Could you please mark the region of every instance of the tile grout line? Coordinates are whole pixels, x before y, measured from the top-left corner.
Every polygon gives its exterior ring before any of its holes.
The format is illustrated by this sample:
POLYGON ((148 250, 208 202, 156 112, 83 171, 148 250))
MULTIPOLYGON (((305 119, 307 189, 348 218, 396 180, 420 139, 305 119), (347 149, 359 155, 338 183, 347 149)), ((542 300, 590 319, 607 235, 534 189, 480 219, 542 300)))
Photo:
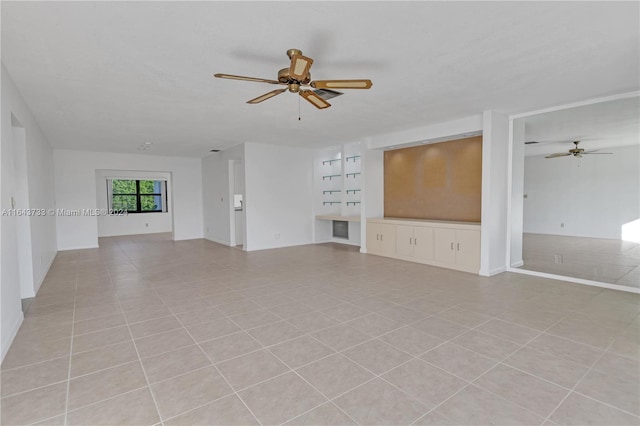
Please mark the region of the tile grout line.
MULTIPOLYGON (((87 408, 95 406, 104 402, 109 401, 115 399, 124 395, 130 394, 140 390, 146 389, 148 386, 145 385, 134 389, 128 390, 124 392, 96 401, 74 409, 69 412, 74 413, 87 408)), ((136 361, 131 361, 134 362, 136 361)))
POLYGON ((74 307, 72 317, 71 328, 71 332, 69 352, 68 374, 67 377, 67 385, 65 401, 64 424, 68 425, 69 399, 71 379, 72 360, 73 356, 73 351, 74 329, 75 325, 74 321, 76 312, 75 306, 76 302, 76 294, 78 286, 78 272, 76 268, 76 277, 74 297, 74 307))
MULTIPOLYGON (((590 397, 579 392, 574 391, 584 379, 594 368, 597 363, 603 358, 607 351, 613 344, 614 340, 612 340, 607 347, 600 355, 596 361, 592 365, 580 378, 569 391, 565 396, 554 408, 551 412, 546 418, 545 421, 549 421, 552 416, 565 401, 568 397, 574 393, 588 397, 592 400, 594 400, 610 407, 616 408, 618 410, 631 414, 625 410, 614 406, 610 404, 592 397, 590 397)), ((640 417, 639 415, 633 414, 636 418, 640 417)))
MULTIPOLYGON (((216 370, 218 374, 225 382, 233 392, 235 395, 242 403, 249 412, 260 425, 262 424, 257 417, 240 396, 236 390, 222 373, 206 352, 202 348, 199 342, 193 337, 189 331, 183 324, 177 316, 176 318, 188 335, 193 340, 200 350, 209 361, 216 370)), ((171 308, 169 306, 169 311, 173 312, 171 308)), ((186 413, 186 412, 177 414, 180 415, 186 413)), ((231 395, 229 394, 224 396, 231 395)), ((208 402, 212 403, 213 401, 208 402)))
MULTIPOLYGON (((520 346, 517 350, 509 354, 504 358, 500 360, 492 367, 488 370, 484 372, 481 376, 496 368, 497 366, 501 364, 512 355, 516 352, 524 347, 529 343, 547 332, 545 331, 547 330, 563 320, 567 316, 573 312, 567 312, 564 316, 560 317, 557 321, 552 324, 546 329, 541 331, 542 330, 535 329, 515 323, 513 323, 510 321, 499 318, 495 316, 488 315, 490 318, 472 327, 457 323, 455 321, 451 321, 447 319, 438 317, 439 319, 451 322, 465 327, 469 329, 462 333, 453 337, 453 338, 444 341, 438 345, 421 354, 422 355, 427 352, 436 348, 446 343, 450 343, 481 356, 486 357, 486 355, 482 354, 453 342, 454 339, 476 329, 481 326, 493 320, 497 320, 512 324, 516 326, 525 328, 529 329, 538 333, 533 337, 523 344, 498 336, 494 335, 490 333, 486 333, 492 336, 515 344, 520 346)), ((370 315, 373 313, 384 316, 378 312, 371 312, 357 317, 353 319, 346 320, 332 326, 327 327, 323 329, 317 330, 311 333, 307 333, 278 343, 267 347, 263 345, 258 341, 249 333, 246 331, 250 330, 262 327, 262 326, 253 327, 249 329, 245 329, 241 327, 231 319, 231 317, 223 313, 222 314, 225 318, 230 320, 240 328, 240 331, 228 334, 224 336, 220 336, 219 338, 225 337, 232 334, 238 333, 242 331, 249 335, 254 340, 265 348, 267 349, 276 345, 294 340, 300 337, 307 336, 311 337, 318 341, 324 345, 324 343, 318 340, 315 336, 311 336, 311 334, 322 330, 340 325, 346 325, 346 323, 365 316, 370 315)), ((410 326, 425 319, 433 317, 437 317, 438 313, 432 314, 426 317, 416 321, 410 323, 398 328, 382 334, 381 336, 373 337, 367 340, 346 348, 342 351, 338 351, 334 354, 331 354, 307 364, 306 365, 313 363, 325 358, 332 356, 336 354, 340 354, 346 356, 343 352, 354 347, 377 339, 396 330, 410 326)), ((438 369, 442 371, 466 382, 469 384, 473 384, 467 380, 461 378, 450 372, 428 362, 416 356, 409 354, 410 356, 415 357, 393 368, 396 368, 410 361, 415 358, 427 363, 438 369)), ((558 385, 547 380, 534 374, 515 368, 513 368, 524 373, 535 377, 544 381, 552 384, 557 386, 558 385)), ((238 391, 242 391, 267 381, 285 374, 286 373, 282 373, 271 378, 241 389, 238 391)), ((391 383, 387 381, 379 375, 375 375, 375 373, 371 372, 377 377, 401 391, 406 395, 407 395, 404 391, 391 383)), ((514 405, 519 406, 519 405, 505 399, 499 395, 492 392, 483 388, 480 388, 485 391, 489 392, 502 399, 514 405)), ((456 305, 442 311, 441 312, 454 308, 457 308, 469 311, 470 312, 475 312, 467 309, 461 308, 456 305)), ((358 363, 347 356, 347 358, 354 362, 362 368, 368 371, 371 371, 358 363)), ((223 361, 224 362, 244 356, 248 354, 246 353, 223 361)), ((384 343, 389 345, 398 350, 405 352, 401 349, 396 347, 391 344, 384 342, 384 343)), ((350 391, 368 382, 366 382, 353 388, 348 391, 350 391)), ((285 319, 282 319, 291 325, 296 326, 285 319)), ((258 351, 262 349, 258 349, 249 353, 253 353, 258 351)), ((468 386, 468 385, 460 389, 456 394, 460 391, 468 386)), ((320 310, 316 310, 312 312, 320 312, 320 310)), ((389 371, 385 371, 385 372, 381 374, 385 374, 389 371)), ((253 311, 244 312, 244 313, 253 312, 253 311)), ((275 356, 270 350, 269 352, 275 356)), ((474 379, 475 382, 480 376, 478 378, 474 379)), ((413 396, 409 398, 414 399, 413 396)), ((301 301, 305 301, 302 298, 301 301)), ((580 343, 579 341, 574 343, 580 343)), ((530 410, 526 409, 526 410, 531 412, 530 410)), ((532 413, 537 415, 536 413, 532 412, 532 413)), ((402 305, 396 305, 399 306, 404 306, 402 305)), ((302 368, 303 366, 297 367, 302 368)), ((277 320, 273 322, 278 322, 277 320)), ((210 340, 215 340, 215 338, 210 340)), ((570 340, 569 338, 565 340, 570 340)), ((295 372, 292 368, 291 370, 295 372)), ((524 409, 524 407, 520 407, 524 409)), ((418 418, 416 421, 420 419, 418 418)), ((425 311, 419 311, 424 312, 425 311)), ((280 359, 276 356, 280 360, 280 359)))
MULTIPOLYGON (((220 312, 224 317, 240 328, 240 331, 218 337, 221 338, 241 332, 247 335, 258 344, 262 348, 218 362, 220 363, 225 362, 245 356, 252 353, 255 353, 262 350, 266 350, 287 368, 289 369, 287 371, 248 386, 237 390, 226 380, 226 378, 209 357, 207 353, 199 346, 199 343, 196 342, 204 354, 216 368, 220 374, 234 391, 236 395, 242 402, 256 419, 260 423, 255 414, 251 411, 246 403, 239 394, 239 392, 243 391, 289 373, 292 372, 316 391, 325 398, 326 401, 308 411, 311 411, 320 406, 331 402, 328 397, 321 392, 314 386, 301 376, 292 368, 268 348, 294 340, 301 337, 309 335, 309 337, 316 339, 308 333, 267 346, 259 341, 251 334, 247 331, 262 327, 262 326, 253 327, 249 329, 245 329, 232 319, 232 317, 222 312, 220 312)), ((275 315, 281 318, 279 321, 274 321, 274 323, 279 322, 284 322, 303 332, 305 331, 299 329, 285 319, 276 314, 275 315)), ((335 352, 320 359, 323 359, 334 355, 340 352, 335 352)), ((353 420, 350 416, 338 407, 336 407, 348 417, 353 420)), ((310 364, 319 360, 315 360, 305 365, 310 364)), ((297 367, 299 368, 304 367, 303 366, 297 367)), ((286 421, 292 420, 291 418, 286 421)), ((318 312, 317 310, 312 312, 318 312)), ((320 343, 324 345, 321 341, 320 343)), ((210 341, 216 338, 209 340, 210 341)), ((306 412, 301 414, 305 414, 306 412)))
MULTIPOLYGON (((497 366, 501 364, 512 355, 523 348, 529 343, 545 333, 545 331, 540 331, 539 334, 529 340, 523 344, 521 344, 519 348, 510 353, 502 359, 498 360, 496 364, 487 370, 471 381, 465 380, 468 383, 456 392, 435 406, 428 412, 425 415, 425 416, 435 411, 440 407, 460 393, 465 389, 469 388, 470 386, 474 386, 484 391, 492 394, 500 399, 520 408, 535 415, 540 418, 544 418, 533 411, 520 405, 508 400, 492 391, 483 388, 474 384, 477 380, 496 368, 497 366)), ((456 345, 480 355, 487 357, 486 356, 477 352, 460 345, 456 345)), ((461 379, 463 379, 452 373, 449 373, 461 379)), ((553 323, 549 328, 555 325, 557 323, 553 323)), ((562 320, 562 318, 557 321, 558 322, 562 320)), ((450 343, 455 344, 454 341, 450 343)), ((427 363, 432 364, 427 361, 427 363)), ((496 360, 493 358, 489 358, 492 359, 496 360)), ((541 424, 545 422, 543 421, 541 424)))
MULTIPOLYGON (((125 319, 125 323, 132 343, 135 351, 138 358, 137 360, 140 366, 143 373, 148 390, 150 394, 155 407, 156 412, 160 421, 160 424, 163 425, 162 417, 154 394, 151 388, 150 382, 143 363, 136 343, 130 328, 128 320, 122 308, 122 304, 118 298, 118 303, 125 319)), ((110 277, 112 276, 108 270, 107 271, 110 277)))
MULTIPOLYGON (((265 346, 251 335, 248 333, 257 343, 262 345, 263 349, 267 349, 272 355, 290 369, 290 371, 285 372, 242 389, 248 389, 289 373, 293 372, 302 380, 328 400, 286 421, 288 422, 305 414, 325 404, 329 403, 333 404, 336 408, 356 423, 359 424, 353 418, 334 402, 338 398, 378 378, 384 381, 398 390, 412 400, 417 401, 421 406, 423 404, 380 376, 391 370, 386 371, 380 374, 376 374, 356 361, 352 359, 343 353, 345 351, 366 343, 377 340, 377 337, 372 337, 366 333, 361 333, 371 338, 364 341, 346 348, 340 352, 316 338, 312 333, 307 333, 269 346, 265 346), (344 357, 366 371, 372 374, 372 378, 345 391, 331 398, 329 398, 322 392, 309 382, 296 371, 296 370, 336 355, 339 355, 344 357), (307 336, 336 352, 302 365, 294 369, 272 352, 269 348, 306 336, 307 336)), ((333 326, 327 327, 328 328, 340 325, 344 325, 348 322, 362 317, 365 315, 341 322, 333 326)), ((397 368, 415 359, 412 354, 407 354, 412 358, 391 369, 397 368)), ((391 345, 390 346, 397 350, 403 351, 391 345)), ((387 332, 390 333, 397 329, 387 332)), ((314 333, 322 330, 318 330, 313 332, 314 333)))
MULTIPOLYGON (((302 416, 325 404, 330 403, 334 405, 338 410, 344 414, 355 423, 359 423, 354 419, 340 407, 338 406, 329 398, 315 386, 299 374, 297 370, 311 364, 326 358, 339 354, 339 352, 334 353, 322 358, 300 366, 295 369, 290 366, 273 352, 269 348, 286 342, 280 342, 269 347, 263 346, 267 351, 284 365, 289 368, 289 372, 293 372, 295 375, 309 385, 312 389, 320 394, 320 395, 326 399, 320 404, 292 418, 287 419, 285 423, 302 416)), ((295 338, 298 338, 307 336, 317 341, 319 341, 312 336, 306 334, 295 338)), ((320 343, 324 345, 321 341, 320 343)))
MULTIPOLYGON (((607 349, 610 348, 611 344, 611 342, 608 347, 609 348, 604 349, 604 351, 602 351, 601 357, 598 359, 600 359, 607 353, 607 349)), ((499 318, 498 318, 494 315, 492 315, 492 318, 504 321, 503 319, 499 318)), ((239 331, 238 332, 243 331, 241 332, 246 332, 246 330, 241 327, 239 331)), ((571 341, 571 339, 568 339, 562 336, 559 336, 559 338, 564 339, 571 341)), ((469 350, 472 352, 476 352, 469 349, 465 348, 465 350, 469 350)), ((344 321, 340 323, 338 324, 341 324, 349 321, 344 321)), ((526 344, 524 345, 522 345, 520 349, 517 350, 520 350, 523 346, 524 348, 526 344)), ((581 342, 577 342, 575 343, 583 344, 585 344, 581 342)), ((591 366, 592 369, 595 369, 594 366, 591 366)), ((516 323, 516 325, 521 326, 523 325, 521 325, 516 323)), ((503 338, 499 336, 497 336, 495 337, 501 338, 503 338)), ((593 399, 593 398, 587 396, 588 398, 593 399)), ((349 301, 344 301, 347 303, 349 303, 349 301)), ((395 348, 395 346, 391 345, 389 346, 391 346, 395 348)), ((492 319, 490 319, 486 321, 490 321, 492 319)), ((538 334, 539 337, 542 334, 538 334)), ((312 336, 310 336, 313 338, 316 338, 312 336)), ((603 350, 599 348, 597 348, 600 350, 603 350)), ((248 334, 252 337, 249 333, 246 334, 248 334)), ((526 374, 530 374, 532 373, 528 373, 526 374)), ((510 321, 506 321, 507 323, 508 322, 510 321)), ((533 375, 536 377, 538 376, 533 375)), ((375 312, 376 314, 378 313, 376 312, 375 312)), ((288 319, 287 322, 289 322, 288 319)), ((131 336, 130 336, 131 338, 133 337, 131 336)), ((574 312, 576 311, 571 311, 574 312)), ((444 343, 447 341, 443 342, 444 343)), ((491 334, 490 332, 489 334, 491 334)), ((376 336, 375 338, 377 338, 376 336)), ((197 342, 196 344, 198 344, 197 342)), ((484 356, 483 354, 482 356, 484 356)), ((621 356, 623 356, 622 354, 621 356)), ((266 288, 266 285, 265 286, 266 288)))

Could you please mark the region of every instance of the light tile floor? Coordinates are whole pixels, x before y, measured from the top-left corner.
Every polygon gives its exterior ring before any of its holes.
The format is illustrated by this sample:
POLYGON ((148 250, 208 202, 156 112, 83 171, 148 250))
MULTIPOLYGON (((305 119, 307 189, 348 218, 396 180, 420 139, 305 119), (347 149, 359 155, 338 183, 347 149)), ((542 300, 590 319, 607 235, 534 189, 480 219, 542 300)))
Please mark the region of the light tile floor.
POLYGON ((523 238, 523 269, 614 284, 636 288, 640 288, 640 244, 634 242, 610 239, 524 233, 523 238), (559 264, 556 255, 561 255, 559 264))
POLYGON ((489 278, 358 253, 353 247, 325 244, 246 253, 202 240, 171 242, 166 235, 101 238, 100 248, 59 253, 2 366, 2 424, 95 425, 193 424, 390 425, 512 425, 639 425, 640 304, 638 295, 508 273, 489 278))

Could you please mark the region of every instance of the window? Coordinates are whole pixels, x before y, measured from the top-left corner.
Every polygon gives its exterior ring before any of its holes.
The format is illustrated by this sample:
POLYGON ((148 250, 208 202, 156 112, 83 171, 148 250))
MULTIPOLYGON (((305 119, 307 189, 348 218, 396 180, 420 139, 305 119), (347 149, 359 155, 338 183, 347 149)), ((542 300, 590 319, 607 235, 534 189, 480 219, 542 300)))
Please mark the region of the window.
POLYGON ((138 213, 167 212, 166 193, 166 181, 159 180, 107 179, 110 209, 118 211, 124 210, 130 213, 138 213))

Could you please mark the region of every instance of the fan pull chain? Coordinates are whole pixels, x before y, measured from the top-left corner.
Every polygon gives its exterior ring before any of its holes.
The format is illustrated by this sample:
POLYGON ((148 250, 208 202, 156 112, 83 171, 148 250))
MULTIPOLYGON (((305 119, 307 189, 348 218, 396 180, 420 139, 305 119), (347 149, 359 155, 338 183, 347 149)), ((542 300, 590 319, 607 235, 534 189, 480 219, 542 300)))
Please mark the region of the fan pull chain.
POLYGON ((298 120, 301 121, 300 112, 300 96, 298 96, 298 120))

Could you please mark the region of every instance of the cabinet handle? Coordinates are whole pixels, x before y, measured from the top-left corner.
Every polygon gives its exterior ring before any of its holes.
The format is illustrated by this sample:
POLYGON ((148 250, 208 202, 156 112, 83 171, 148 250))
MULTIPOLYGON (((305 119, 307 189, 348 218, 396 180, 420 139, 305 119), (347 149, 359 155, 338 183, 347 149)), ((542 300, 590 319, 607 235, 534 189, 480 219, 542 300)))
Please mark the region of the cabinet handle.
POLYGON ((454 244, 455 243, 451 242, 451 250, 454 250, 454 244))
POLYGON ((383 234, 380 234, 380 241, 384 240, 383 239, 383 234))
POLYGON ((417 238, 414 237, 414 245, 417 245, 417 238))
POLYGON ((379 240, 379 238, 380 234, 376 234, 376 239, 379 240))
POLYGON ((460 251, 460 243, 457 243, 457 251, 460 251))
POLYGON ((412 243, 412 239, 410 236, 409 241, 410 246, 412 243))

